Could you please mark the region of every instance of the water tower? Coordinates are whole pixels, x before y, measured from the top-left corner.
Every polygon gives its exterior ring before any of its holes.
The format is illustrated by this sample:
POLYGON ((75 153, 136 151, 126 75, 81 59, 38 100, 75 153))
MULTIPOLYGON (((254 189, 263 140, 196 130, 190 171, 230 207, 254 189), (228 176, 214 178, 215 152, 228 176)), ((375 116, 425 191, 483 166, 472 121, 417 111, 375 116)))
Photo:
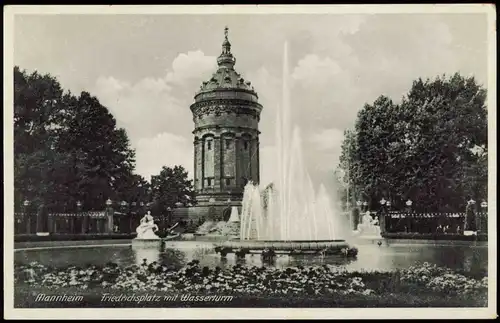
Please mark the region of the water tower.
POLYGON ((199 208, 209 207, 214 212, 222 217, 222 212, 231 205, 241 205, 244 187, 248 181, 259 182, 259 133, 258 126, 263 106, 258 103, 258 96, 250 82, 244 79, 234 68, 236 60, 231 51, 231 45, 228 39, 228 28, 226 27, 221 53, 217 59, 218 67, 209 80, 202 83, 199 90, 194 97, 194 103, 190 106, 193 116, 194 126, 194 187, 199 208))

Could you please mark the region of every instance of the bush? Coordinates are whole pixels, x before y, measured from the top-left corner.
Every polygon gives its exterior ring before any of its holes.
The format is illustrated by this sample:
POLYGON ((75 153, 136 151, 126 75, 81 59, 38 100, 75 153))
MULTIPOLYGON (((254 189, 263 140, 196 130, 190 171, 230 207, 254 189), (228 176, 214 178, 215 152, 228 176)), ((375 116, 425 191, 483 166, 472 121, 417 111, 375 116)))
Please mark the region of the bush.
POLYGON ((58 288, 72 286, 82 289, 95 288, 109 288, 114 290, 146 292, 150 291, 194 293, 214 293, 236 295, 261 295, 285 297, 296 297, 307 295, 315 296, 352 295, 383 295, 396 294, 445 296, 456 295, 485 295, 487 290, 487 278, 477 279, 426 263, 403 270, 391 272, 347 272, 341 268, 328 265, 290 268, 252 267, 238 265, 223 269, 219 267, 213 268, 199 266, 199 261, 193 260, 181 269, 173 269, 155 262, 123 267, 116 265, 78 267, 74 266, 58 269, 42 266, 35 262, 28 265, 15 265, 15 283, 36 288, 58 288))

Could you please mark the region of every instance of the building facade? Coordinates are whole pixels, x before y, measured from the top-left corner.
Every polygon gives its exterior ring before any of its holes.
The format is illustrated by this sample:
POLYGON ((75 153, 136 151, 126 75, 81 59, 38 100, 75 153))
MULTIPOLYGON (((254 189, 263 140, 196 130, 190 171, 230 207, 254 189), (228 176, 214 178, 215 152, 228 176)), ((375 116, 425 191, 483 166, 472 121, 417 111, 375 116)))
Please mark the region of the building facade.
POLYGON ((263 107, 258 103, 258 96, 250 82, 245 80, 234 68, 236 60, 231 51, 231 45, 228 39, 228 30, 226 26, 221 55, 217 59, 218 67, 209 80, 202 83, 199 90, 194 97, 194 102, 190 107, 193 115, 194 127, 194 187, 196 192, 198 208, 212 207, 211 212, 220 213, 221 208, 226 208, 233 205, 240 206, 243 196, 244 187, 248 181, 259 182, 259 133, 258 126, 261 112, 263 107))

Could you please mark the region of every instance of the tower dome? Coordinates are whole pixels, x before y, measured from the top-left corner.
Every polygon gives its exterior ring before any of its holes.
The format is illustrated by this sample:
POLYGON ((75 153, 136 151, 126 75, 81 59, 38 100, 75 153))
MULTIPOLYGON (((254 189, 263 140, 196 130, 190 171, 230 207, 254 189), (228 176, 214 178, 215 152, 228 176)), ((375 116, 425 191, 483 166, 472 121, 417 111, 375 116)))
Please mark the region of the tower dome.
POLYGON ((202 83, 199 90, 194 97, 194 102, 190 107, 193 114, 194 128, 194 146, 195 168, 194 185, 197 196, 198 205, 226 205, 229 200, 234 205, 242 202, 244 185, 249 181, 259 183, 259 134, 258 125, 263 107, 258 103, 258 96, 251 82, 245 80, 234 68, 236 60, 231 51, 231 45, 228 38, 228 27, 224 31, 225 36, 222 45, 222 51, 217 59, 218 67, 209 80, 202 83))
POLYGON ((217 57, 218 68, 209 80, 203 82, 195 96, 195 102, 203 101, 205 99, 211 99, 215 97, 228 98, 233 97, 254 102, 258 102, 258 96, 250 81, 245 80, 234 68, 236 60, 231 51, 231 45, 228 39, 228 29, 226 26, 225 31, 225 38, 222 45, 222 51, 218 58, 217 57), (227 94, 228 91, 233 94, 227 94))

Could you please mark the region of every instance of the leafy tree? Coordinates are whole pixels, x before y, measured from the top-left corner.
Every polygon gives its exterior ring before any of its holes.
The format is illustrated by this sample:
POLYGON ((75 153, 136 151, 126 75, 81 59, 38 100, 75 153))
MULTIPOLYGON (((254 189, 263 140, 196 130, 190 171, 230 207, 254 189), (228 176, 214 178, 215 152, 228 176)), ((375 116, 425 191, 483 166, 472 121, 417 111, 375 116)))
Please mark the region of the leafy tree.
POLYGON ((63 91, 58 81, 49 74, 41 75, 35 71, 30 75, 16 67, 14 69, 14 153, 32 153, 38 150, 44 150, 51 146, 55 134, 63 114, 62 109, 62 99, 63 91))
POLYGON ((140 175, 130 173, 126 176, 122 177, 116 181, 116 186, 119 187, 118 193, 116 197, 117 201, 127 201, 129 204, 134 202, 139 203, 143 202, 144 204, 148 203, 151 199, 151 185, 140 175))
POLYGON ((72 109, 73 117, 68 120, 64 136, 59 139, 58 146, 61 150, 73 156, 73 171, 71 175, 73 186, 77 191, 75 193, 83 203, 84 207, 94 209, 102 208, 107 198, 117 198, 117 194, 126 188, 120 187, 119 183, 126 183, 127 178, 131 176, 134 166, 135 152, 129 148, 129 140, 124 130, 116 128, 116 122, 114 118, 105 107, 101 105, 97 99, 86 92, 82 92, 78 98, 73 99, 72 109))
POLYGON ((357 170, 359 167, 357 159, 355 157, 359 149, 358 149, 355 132, 347 129, 344 133, 344 140, 341 147, 342 154, 339 159, 340 160, 340 164, 336 171, 336 178, 341 188, 339 196, 341 200, 346 206, 348 201, 351 205, 357 197, 355 187, 357 182, 356 177, 359 173, 357 170))
POLYGON ((195 205, 195 198, 192 180, 189 180, 187 171, 181 166, 175 166, 172 168, 164 166, 159 175, 152 176, 151 181, 151 187, 154 207, 153 208, 154 212, 158 214, 165 214, 169 208, 172 209, 176 207, 179 202, 184 206, 187 206, 191 204, 195 205))
POLYGON ((359 194, 363 194, 371 203, 372 208, 382 196, 388 198, 400 208, 407 198, 414 201, 417 208, 436 211, 447 211, 463 209, 467 196, 479 199, 486 197, 487 177, 487 113, 485 105, 486 91, 471 78, 465 78, 457 74, 449 78, 444 76, 424 81, 420 79, 414 82, 411 89, 400 105, 395 105, 389 98, 381 96, 371 105, 367 105, 359 112, 355 127, 356 139, 354 144, 349 144, 353 151, 348 154, 347 145, 353 138, 345 137, 340 168, 346 169, 346 160, 352 165, 351 178, 359 194))
POLYGON ((39 204, 43 201, 51 200, 50 196, 56 190, 57 184, 55 178, 51 176, 55 170, 64 168, 61 164, 64 157, 54 149, 58 125, 62 118, 61 108, 63 91, 58 81, 50 75, 41 75, 36 72, 29 74, 15 66, 14 71, 14 171, 15 207, 19 207, 25 198, 39 204))
POLYGON ((129 140, 125 131, 116 127, 116 121, 106 108, 100 104, 98 99, 83 91, 78 98, 69 92, 64 93, 58 81, 49 74, 41 75, 36 72, 29 74, 15 66, 14 71, 14 154, 15 204, 18 208, 24 199, 29 199, 38 204, 43 203, 55 210, 75 209, 77 199, 82 202, 84 209, 102 209, 107 198, 114 198, 122 192, 133 172, 135 152, 130 148, 129 140))

